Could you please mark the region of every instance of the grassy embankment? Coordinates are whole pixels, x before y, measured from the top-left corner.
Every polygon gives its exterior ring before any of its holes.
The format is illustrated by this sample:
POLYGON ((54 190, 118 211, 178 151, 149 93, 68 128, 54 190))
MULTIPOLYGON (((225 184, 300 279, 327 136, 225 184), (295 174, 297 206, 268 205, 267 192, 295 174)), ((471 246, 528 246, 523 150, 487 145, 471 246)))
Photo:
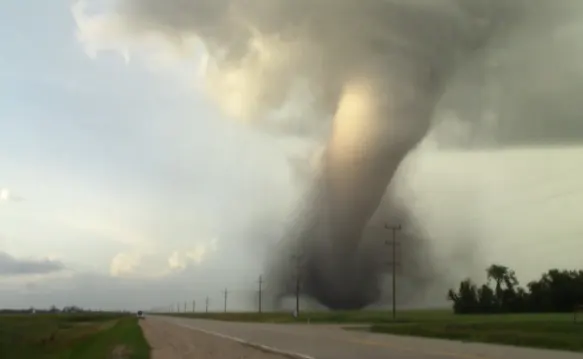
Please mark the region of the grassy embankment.
POLYGON ((148 359, 150 350, 135 317, 116 314, 42 314, 0 315, 0 359, 22 359, 26 358, 43 359, 148 359))
POLYGON ((519 314, 497 315, 454 315, 450 310, 423 310, 419 311, 399 311, 397 322, 393 322, 389 312, 368 311, 350 312, 304 312, 299 319, 295 319, 288 313, 221 313, 179 314, 182 316, 231 321, 261 322, 270 323, 281 323, 308 322, 312 323, 365 324, 372 332, 479 342, 494 343, 511 345, 577 351, 583 352, 583 312, 578 322, 574 322, 573 314, 519 314))

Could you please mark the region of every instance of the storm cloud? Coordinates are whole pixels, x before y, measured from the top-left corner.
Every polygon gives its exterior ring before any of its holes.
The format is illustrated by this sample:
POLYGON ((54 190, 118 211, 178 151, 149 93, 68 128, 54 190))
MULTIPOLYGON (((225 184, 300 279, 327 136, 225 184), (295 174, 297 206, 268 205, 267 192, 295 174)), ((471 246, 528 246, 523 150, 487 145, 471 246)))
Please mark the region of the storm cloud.
POLYGON ((47 274, 61 271, 65 269, 65 266, 62 262, 48 259, 39 260, 31 259, 22 259, 16 258, 5 252, 0 252, 0 276, 21 276, 28 275, 47 274))
MULTIPOLYGON (((374 260, 376 251, 361 247, 366 227, 376 213, 397 214, 411 228, 417 227, 399 207, 394 199, 385 197, 387 190, 403 161, 434 128, 454 117, 468 125, 469 144, 505 146, 519 144, 561 143, 576 140, 583 131, 578 115, 582 108, 577 103, 583 49, 577 40, 582 32, 578 25, 583 9, 580 1, 551 2, 539 0, 367 0, 309 0, 189 1, 117 0, 112 12, 102 16, 87 16, 82 6, 75 8, 80 40, 86 44, 89 54, 104 49, 120 50, 127 60, 129 43, 149 39, 162 40, 178 54, 185 54, 192 38, 202 43, 204 82, 209 94, 229 116, 253 123, 274 122, 285 108, 306 119, 311 132, 317 132, 323 122, 330 125, 319 144, 325 148, 311 188, 295 213, 283 241, 301 246, 305 256, 303 289, 327 307, 341 309, 361 308, 378 300, 382 294, 379 285, 380 266, 374 260), (482 143, 480 137, 494 139, 482 143)), ((410 263, 422 263, 420 255, 428 240, 410 240, 410 263)))

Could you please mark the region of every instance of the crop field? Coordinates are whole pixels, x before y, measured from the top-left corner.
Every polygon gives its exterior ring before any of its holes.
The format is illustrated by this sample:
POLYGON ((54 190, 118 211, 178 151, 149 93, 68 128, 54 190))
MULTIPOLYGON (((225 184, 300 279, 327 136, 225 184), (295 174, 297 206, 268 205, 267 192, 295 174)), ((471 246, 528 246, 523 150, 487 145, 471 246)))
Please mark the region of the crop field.
POLYGON ((112 313, 83 313, 81 314, 32 314, 0 315, 0 359, 21 359, 25 358, 46 359, 101 359, 105 358, 122 359, 149 359, 149 347, 143 336, 136 317, 112 313))

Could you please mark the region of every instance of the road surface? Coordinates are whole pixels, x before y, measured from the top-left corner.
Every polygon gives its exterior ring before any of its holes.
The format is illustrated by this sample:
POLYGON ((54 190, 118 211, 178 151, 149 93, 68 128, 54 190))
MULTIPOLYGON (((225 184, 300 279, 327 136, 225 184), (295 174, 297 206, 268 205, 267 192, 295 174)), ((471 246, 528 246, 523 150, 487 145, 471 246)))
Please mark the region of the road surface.
POLYGON ((280 355, 257 349, 249 346, 245 346, 232 340, 175 325, 160 319, 150 317, 146 320, 140 320, 140 325, 147 341, 151 348, 150 359, 287 359, 280 355))
POLYGON ((155 317, 159 319, 186 328, 263 346, 295 354, 295 358, 314 359, 583 359, 583 354, 484 344, 397 336, 370 333, 362 331, 345 330, 335 325, 284 324, 241 323, 167 317, 155 317))

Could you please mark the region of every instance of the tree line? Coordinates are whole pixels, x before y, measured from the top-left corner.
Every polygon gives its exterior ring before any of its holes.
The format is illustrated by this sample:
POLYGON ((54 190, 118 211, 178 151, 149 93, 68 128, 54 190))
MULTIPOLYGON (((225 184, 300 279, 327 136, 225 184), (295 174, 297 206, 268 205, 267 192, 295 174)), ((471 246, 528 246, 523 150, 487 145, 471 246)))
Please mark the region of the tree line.
POLYGON ((47 309, 45 308, 38 308, 30 307, 32 308, 10 309, 0 308, 0 314, 15 314, 38 313, 65 313, 69 314, 74 313, 86 313, 95 312, 95 310, 85 309, 76 305, 66 306, 62 308, 59 308, 54 305, 47 309))
POLYGON ((487 279, 486 283, 479 285, 468 279, 461 282, 457 291, 450 289, 447 294, 448 299, 453 303, 453 309, 456 314, 521 313, 544 313, 571 312, 583 307, 583 270, 566 270, 552 269, 543 274, 540 279, 529 282, 525 287, 521 287, 514 271, 506 266, 495 264, 486 269, 487 279))

